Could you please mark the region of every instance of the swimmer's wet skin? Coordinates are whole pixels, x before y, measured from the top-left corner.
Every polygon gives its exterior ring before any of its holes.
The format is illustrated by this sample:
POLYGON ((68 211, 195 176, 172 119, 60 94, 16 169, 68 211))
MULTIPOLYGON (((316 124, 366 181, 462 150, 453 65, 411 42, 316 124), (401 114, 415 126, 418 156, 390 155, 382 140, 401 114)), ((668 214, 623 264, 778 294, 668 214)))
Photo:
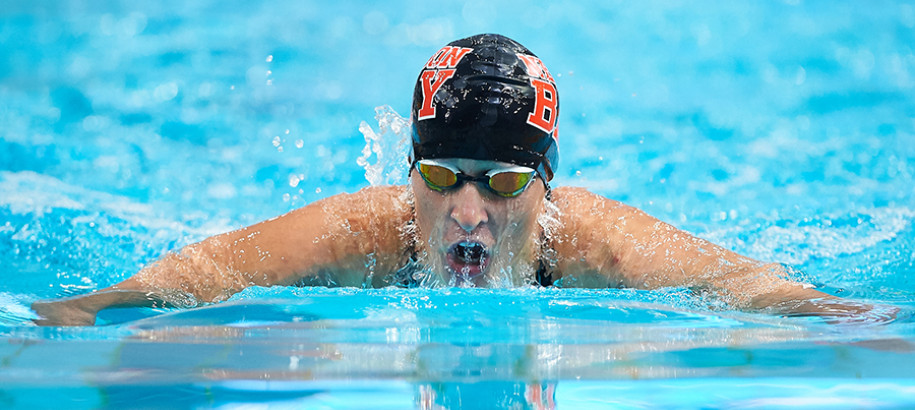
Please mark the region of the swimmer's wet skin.
POLYGON ((654 288, 684 285, 719 297, 735 307, 793 315, 854 316, 870 314, 872 306, 847 302, 788 279, 783 266, 752 260, 679 230, 638 210, 579 188, 549 187, 558 159, 559 96, 555 82, 543 62, 519 43, 500 35, 484 34, 458 40, 440 49, 423 65, 414 90, 412 166, 408 186, 366 188, 356 193, 333 196, 256 225, 206 239, 169 254, 123 282, 89 295, 32 304, 41 325, 93 325, 98 310, 116 306, 146 306, 162 302, 182 307, 221 301, 249 286, 295 285, 320 277, 337 286, 441 285, 494 287, 563 284, 569 286, 654 288))

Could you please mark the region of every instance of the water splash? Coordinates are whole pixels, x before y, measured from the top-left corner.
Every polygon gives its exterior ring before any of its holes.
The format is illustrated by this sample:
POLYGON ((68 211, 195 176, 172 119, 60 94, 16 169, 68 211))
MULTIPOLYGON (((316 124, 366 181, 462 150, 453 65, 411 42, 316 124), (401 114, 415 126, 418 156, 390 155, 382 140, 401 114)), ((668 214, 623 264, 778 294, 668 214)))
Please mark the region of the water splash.
POLYGON ((389 105, 376 107, 375 119, 378 123, 378 133, 369 124, 364 121, 359 125, 359 130, 364 136, 366 143, 361 155, 356 162, 365 169, 365 178, 372 186, 385 185, 400 185, 406 183, 409 165, 408 161, 411 130, 409 119, 401 117, 389 105), (374 163, 370 162, 374 154, 374 163))
POLYGON ((39 318, 36 314, 29 309, 27 301, 25 301, 23 296, 6 292, 0 292, 0 326, 14 326, 28 323, 29 320, 39 318))
POLYGON ((772 226, 765 227, 761 232, 755 233, 758 237, 758 242, 768 246, 768 252, 764 249, 753 249, 758 253, 771 260, 780 260, 797 265, 808 264, 812 259, 821 258, 829 259, 856 254, 893 240, 906 230, 915 216, 915 211, 901 207, 886 207, 861 211, 844 215, 820 215, 804 221, 778 221, 772 226))

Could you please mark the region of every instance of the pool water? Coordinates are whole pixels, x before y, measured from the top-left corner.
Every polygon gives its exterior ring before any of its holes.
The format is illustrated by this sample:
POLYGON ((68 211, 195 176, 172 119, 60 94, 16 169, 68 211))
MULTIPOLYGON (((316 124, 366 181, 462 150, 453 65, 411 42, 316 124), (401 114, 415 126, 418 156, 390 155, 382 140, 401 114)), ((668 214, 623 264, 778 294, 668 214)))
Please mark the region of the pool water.
POLYGON ((376 408, 784 408, 915 407, 915 101, 915 2, 855 2, 564 2, 366 3, 287 1, 257 2, 105 2, 0 0, 0 323, 0 408, 180 407, 376 408), (225 303, 194 309, 113 309, 102 312, 95 328, 40 328, 28 306, 35 300, 87 293, 117 283, 166 252, 213 235, 269 218, 330 195, 357 190, 368 184, 404 183, 404 125, 418 69, 443 43, 480 32, 501 32, 533 49, 556 77, 561 97, 559 185, 580 186, 640 208, 665 221, 748 256, 787 264, 795 277, 839 297, 901 309, 894 321, 854 323, 736 311, 678 288, 658 290, 250 288, 225 303))

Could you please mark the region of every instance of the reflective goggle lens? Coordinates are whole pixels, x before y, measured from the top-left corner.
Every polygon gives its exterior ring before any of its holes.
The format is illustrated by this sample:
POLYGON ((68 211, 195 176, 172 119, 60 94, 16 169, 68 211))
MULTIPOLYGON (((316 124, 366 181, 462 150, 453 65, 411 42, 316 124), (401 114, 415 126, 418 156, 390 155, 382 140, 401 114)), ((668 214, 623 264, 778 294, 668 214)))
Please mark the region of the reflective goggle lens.
POLYGON ((457 174, 451 170, 445 167, 421 161, 417 163, 417 168, 426 183, 432 188, 439 191, 454 186, 457 182, 457 174))
POLYGON ((535 176, 536 170, 524 167, 515 167, 504 170, 491 170, 484 176, 472 177, 444 165, 436 163, 431 160, 421 160, 416 163, 416 168, 429 187, 434 190, 441 191, 458 187, 462 181, 485 182, 487 187, 497 195, 505 197, 514 197, 519 195, 528 187, 535 176))
POLYGON ((519 195, 526 188, 533 178, 534 172, 527 173, 508 171, 504 171, 488 175, 489 179, 488 186, 495 192, 500 195, 513 197, 519 195))

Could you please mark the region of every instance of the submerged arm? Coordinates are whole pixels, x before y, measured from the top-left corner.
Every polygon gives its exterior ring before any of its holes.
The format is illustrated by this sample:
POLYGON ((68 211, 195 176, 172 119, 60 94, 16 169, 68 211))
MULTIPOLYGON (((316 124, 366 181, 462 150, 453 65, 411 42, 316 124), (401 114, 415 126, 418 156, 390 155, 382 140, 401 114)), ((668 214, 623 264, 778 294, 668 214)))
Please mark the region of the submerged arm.
POLYGON ((869 311, 871 306, 844 301, 791 279, 781 264, 761 262, 745 257, 671 226, 637 209, 580 189, 563 189, 554 192, 555 203, 561 210, 560 228, 553 239, 553 246, 559 256, 557 263, 560 272, 600 278, 607 281, 605 285, 652 289, 663 287, 684 286, 718 295, 735 307, 746 309, 764 309, 778 313, 794 315, 851 316, 869 311))
POLYGON ((366 188, 354 194, 342 194, 316 202, 273 219, 235 231, 215 236, 185 247, 176 253, 170 253, 126 280, 110 287, 91 294, 52 301, 41 301, 33 304, 33 310, 43 318, 35 321, 42 325, 92 325, 98 311, 110 307, 159 306, 163 305, 193 306, 203 302, 221 301, 250 286, 290 285, 318 275, 331 284, 346 285, 376 284, 382 280, 385 272, 394 270, 401 263, 406 250, 402 230, 412 213, 404 196, 402 187, 366 188), (365 277, 375 272, 375 277, 365 277), (373 269, 365 269, 370 263, 373 269))

